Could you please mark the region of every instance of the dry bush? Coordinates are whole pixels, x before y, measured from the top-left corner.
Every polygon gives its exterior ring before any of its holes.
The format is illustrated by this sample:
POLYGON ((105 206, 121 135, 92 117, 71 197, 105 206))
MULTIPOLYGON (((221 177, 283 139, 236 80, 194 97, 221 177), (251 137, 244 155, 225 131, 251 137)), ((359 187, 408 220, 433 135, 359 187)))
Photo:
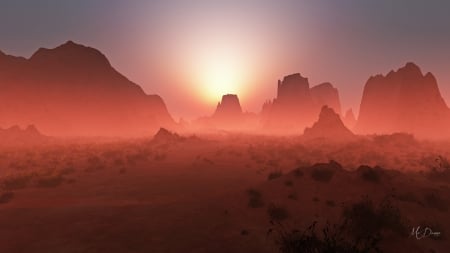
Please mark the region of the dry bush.
POLYGON ((381 181, 381 169, 377 168, 379 167, 373 168, 369 167, 371 166, 361 165, 357 170, 357 171, 362 179, 367 182, 378 183, 381 181))
POLYGON ((308 228, 300 230, 296 229, 288 230, 280 224, 275 224, 277 228, 268 230, 271 233, 276 232, 275 242, 278 247, 280 252, 285 253, 372 253, 381 252, 378 246, 381 240, 380 235, 373 235, 360 239, 347 236, 347 223, 331 225, 328 223, 324 227, 320 233, 316 233, 316 227, 317 223, 313 222, 308 228))
POLYGON ((34 173, 19 173, 21 174, 16 174, 8 176, 4 178, 0 181, 0 188, 1 188, 8 191, 13 190, 22 189, 27 187, 35 175, 34 173))
POLYGON ((264 206, 264 202, 262 199, 262 194, 258 190, 252 189, 246 190, 249 197, 248 204, 249 207, 254 208, 259 208, 264 206))
POLYGON ((282 171, 272 171, 274 172, 270 172, 268 176, 268 180, 273 180, 278 178, 282 176, 282 171))
POLYGON ((383 200, 377 207, 369 198, 365 197, 360 201, 344 208, 343 215, 344 218, 349 221, 349 227, 352 234, 356 237, 361 238, 373 235, 374 234, 380 233, 384 230, 388 230, 401 235, 406 235, 407 230, 399 209, 391 204, 390 200, 383 200))
POLYGON ((272 204, 268 206, 267 212, 271 221, 278 222, 288 219, 290 215, 289 214, 286 208, 272 204))
POLYGON ((10 191, 8 191, 0 193, 0 204, 5 204, 9 202, 13 199, 14 195, 14 193, 10 191))
POLYGON ((343 169, 342 168, 342 166, 338 163, 334 161, 330 161, 329 163, 319 163, 312 166, 311 177, 315 180, 321 182, 329 182, 332 178, 337 170, 343 169))

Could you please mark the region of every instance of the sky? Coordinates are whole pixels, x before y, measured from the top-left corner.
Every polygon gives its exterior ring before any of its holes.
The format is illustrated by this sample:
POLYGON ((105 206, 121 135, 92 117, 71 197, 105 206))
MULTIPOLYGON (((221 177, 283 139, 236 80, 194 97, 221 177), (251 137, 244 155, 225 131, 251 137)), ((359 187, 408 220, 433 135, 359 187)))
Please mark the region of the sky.
POLYGON ((69 40, 98 49, 104 53, 116 69, 141 87, 149 94, 159 94, 164 100, 170 112, 176 118, 192 119, 212 114, 221 96, 226 93, 237 93, 245 111, 259 112, 264 102, 276 96, 277 80, 297 72, 308 78, 311 86, 324 82, 330 82, 339 89, 343 109, 352 108, 357 113, 365 82, 371 75, 384 74, 411 61, 419 65, 424 73, 432 72, 436 77, 444 99, 450 104, 450 1, 438 0, 339 0, 298 0, 294 1, 282 0, 230 0, 226 1, 206 0, 160 0, 147 1, 139 0, 1 0, 0 5, 0 50, 11 55, 29 57, 40 47, 53 48, 69 40))

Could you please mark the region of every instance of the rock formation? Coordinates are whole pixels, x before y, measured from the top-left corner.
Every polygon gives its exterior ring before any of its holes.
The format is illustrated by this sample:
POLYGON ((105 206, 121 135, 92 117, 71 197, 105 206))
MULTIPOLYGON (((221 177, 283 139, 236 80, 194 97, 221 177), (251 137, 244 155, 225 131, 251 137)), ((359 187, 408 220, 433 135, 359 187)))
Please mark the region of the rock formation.
POLYGON ((370 78, 365 85, 360 110, 359 116, 355 130, 360 133, 373 134, 388 134, 399 132, 411 133, 420 138, 438 138, 450 136, 450 111, 440 93, 435 77, 430 73, 423 75, 419 67, 413 63, 408 63, 404 66, 396 71, 389 72, 386 76, 378 75, 370 78))
POLYGON ((262 114, 262 123, 265 129, 278 133, 285 134, 301 132, 305 127, 313 123, 322 106, 326 105, 331 107, 340 112, 340 102, 338 92, 331 84, 325 83, 318 85, 310 89, 308 79, 297 73, 284 77, 283 81, 278 81, 278 86, 277 97, 272 101, 268 101, 263 105, 262 114))
POLYGON ((50 135, 62 135, 81 136, 85 135, 110 136, 130 136, 143 135, 153 129, 158 129, 162 126, 173 127, 175 123, 169 114, 163 101, 158 95, 148 95, 137 85, 129 80, 114 69, 104 55, 95 49, 76 44, 70 41, 54 49, 40 49, 29 59, 10 56, 0 53, 0 100, 2 104, 0 111, 0 126, 36 124, 43 133, 50 135))
POLYGON ((348 109, 350 110, 347 110, 343 119, 343 121, 346 127, 350 129, 353 129, 355 127, 356 123, 356 118, 354 114, 352 109, 348 109))
POLYGON ((0 145, 5 145, 9 146, 12 145, 33 144, 37 144, 44 141, 48 138, 41 134, 34 125, 30 125, 24 129, 23 129, 16 125, 6 129, 0 129, 0 141, 1 139, 0 145))
POLYGON ((218 104, 215 112, 213 116, 216 120, 229 122, 230 121, 239 121, 243 114, 241 106, 239 100, 238 96, 234 94, 228 94, 223 96, 222 95, 222 100, 218 104))
POLYGON ((354 134, 344 125, 340 117, 334 110, 327 106, 323 106, 321 111, 319 117, 318 121, 314 123, 312 127, 304 129, 304 133, 303 138, 308 140, 315 139, 323 139, 329 141, 350 141, 356 138, 354 134))
POLYGON ((339 95, 337 88, 335 88, 329 83, 322 83, 311 88, 310 90, 312 98, 316 105, 321 106, 327 105, 328 106, 333 109, 336 113, 341 114, 341 107, 339 95))
POLYGON ((173 142, 177 142, 183 140, 183 138, 176 133, 173 133, 168 130, 164 128, 160 128, 156 134, 154 136, 152 140, 153 142, 162 143, 173 142))

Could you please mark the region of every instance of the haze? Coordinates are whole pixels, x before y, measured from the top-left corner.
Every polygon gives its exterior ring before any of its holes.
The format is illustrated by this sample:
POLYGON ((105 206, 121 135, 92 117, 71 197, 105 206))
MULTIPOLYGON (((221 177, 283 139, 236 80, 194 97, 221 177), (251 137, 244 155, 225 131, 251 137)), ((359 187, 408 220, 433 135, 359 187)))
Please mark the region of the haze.
POLYGON ((276 81, 286 75, 297 72, 309 78, 311 86, 323 82, 330 82, 339 89, 344 110, 352 107, 357 113, 364 84, 369 76, 397 68, 409 60, 418 63, 425 72, 433 72, 438 79, 444 99, 450 102, 450 78, 447 68, 450 64, 450 29, 448 31, 450 3, 446 1, 228 1, 98 1, 21 0, 17 1, 3 1, 0 5, 0 49, 6 53, 28 57, 40 46, 52 48, 70 39, 100 49, 108 56, 114 67, 126 76, 143 87, 147 93, 156 93, 163 97, 171 114, 176 118, 192 119, 199 116, 211 114, 223 93, 238 93, 244 111, 260 112, 262 103, 271 98, 276 91, 276 81))

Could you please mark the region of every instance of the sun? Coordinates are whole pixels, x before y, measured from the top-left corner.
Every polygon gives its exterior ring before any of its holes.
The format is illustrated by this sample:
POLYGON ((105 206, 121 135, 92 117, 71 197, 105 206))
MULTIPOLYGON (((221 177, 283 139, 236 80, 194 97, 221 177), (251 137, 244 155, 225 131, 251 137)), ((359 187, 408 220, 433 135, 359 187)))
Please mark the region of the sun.
POLYGON ((190 69, 191 79, 196 88, 195 93, 201 97, 202 101, 208 104, 214 104, 220 101, 221 97, 226 94, 233 94, 242 95, 245 91, 246 87, 245 82, 246 77, 245 72, 244 60, 242 56, 237 53, 237 51, 230 48, 218 47, 210 47, 196 51, 196 56, 192 58, 190 69))
POLYGON ((203 73, 201 84, 202 90, 202 94, 207 100, 211 100, 216 101, 223 95, 228 94, 236 94, 240 92, 241 80, 239 71, 234 64, 230 64, 229 62, 219 61, 210 63, 205 69, 205 73, 203 73))

